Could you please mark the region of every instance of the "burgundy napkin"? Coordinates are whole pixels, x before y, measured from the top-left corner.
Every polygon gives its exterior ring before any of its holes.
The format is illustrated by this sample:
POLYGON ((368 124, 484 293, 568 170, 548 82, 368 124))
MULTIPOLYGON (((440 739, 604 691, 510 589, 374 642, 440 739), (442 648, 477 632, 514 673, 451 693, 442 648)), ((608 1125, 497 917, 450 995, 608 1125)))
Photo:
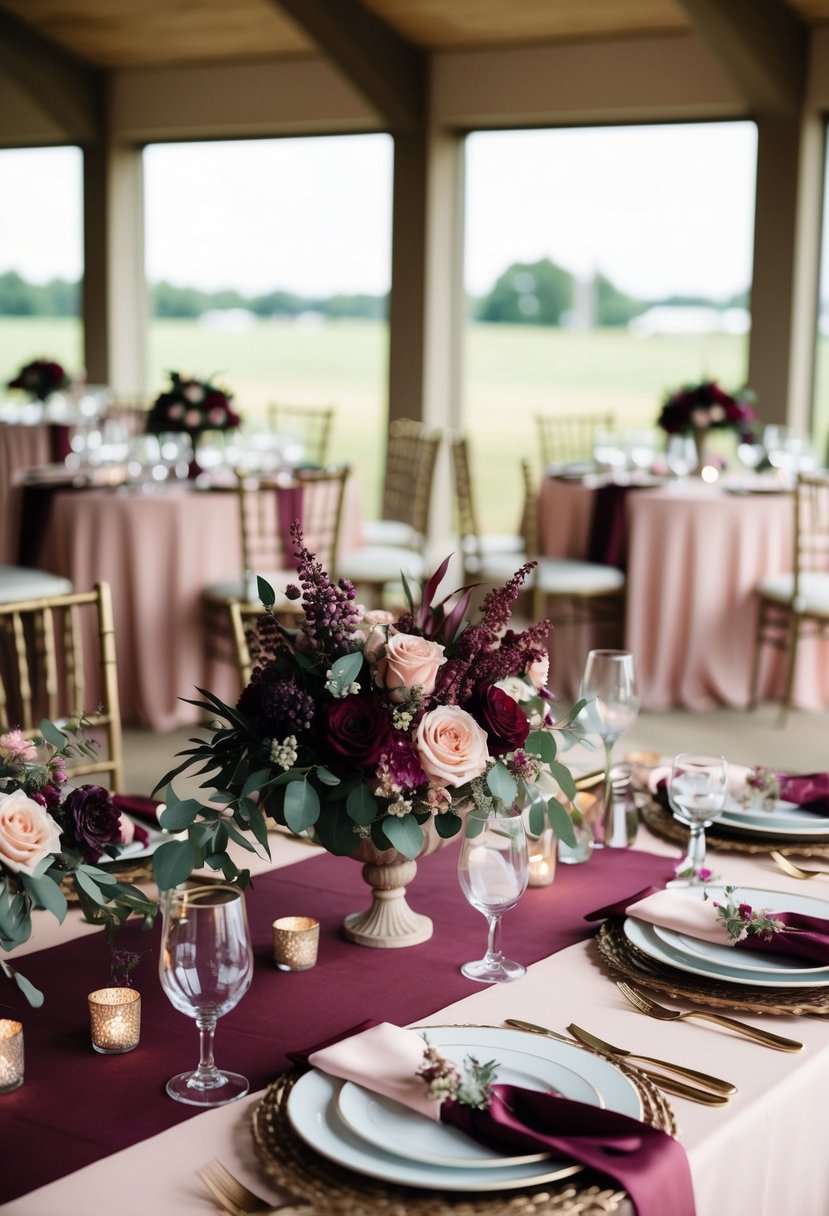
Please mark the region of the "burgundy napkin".
POLYGON ((829 773, 818 772, 810 774, 795 775, 777 774, 780 787, 780 798, 797 804, 805 809, 829 816, 829 773))
MULTIPOLYGON (((683 888, 664 891, 649 886, 630 899, 604 906, 584 917, 589 921, 626 915, 712 943, 760 953, 770 953, 781 957, 805 959, 818 965, 829 965, 829 920, 800 913, 762 909, 783 927, 766 935, 750 932, 741 940, 733 941, 729 938, 717 910, 716 892, 712 891, 709 900, 693 899, 683 894, 683 888)), ((738 905, 746 919, 762 910, 744 903, 738 905)))
POLYGON ((349 1080, 394 1099, 423 1115, 459 1128, 476 1140, 498 1150, 523 1153, 546 1150, 579 1162, 607 1176, 627 1191, 639 1216, 693 1216, 695 1209, 689 1166, 682 1146, 669 1135, 627 1116, 563 1098, 553 1093, 540 1093, 509 1085, 493 1085, 491 1106, 480 1111, 447 1098, 442 1103, 429 1097, 426 1083, 415 1075, 426 1045, 418 1032, 383 1023, 363 1024, 354 1032, 346 1032, 338 1038, 291 1056, 338 1078, 349 1080))
POLYGON ((145 821, 155 827, 159 827, 157 809, 165 805, 154 799, 139 795, 113 794, 112 801, 119 810, 133 818, 145 821))

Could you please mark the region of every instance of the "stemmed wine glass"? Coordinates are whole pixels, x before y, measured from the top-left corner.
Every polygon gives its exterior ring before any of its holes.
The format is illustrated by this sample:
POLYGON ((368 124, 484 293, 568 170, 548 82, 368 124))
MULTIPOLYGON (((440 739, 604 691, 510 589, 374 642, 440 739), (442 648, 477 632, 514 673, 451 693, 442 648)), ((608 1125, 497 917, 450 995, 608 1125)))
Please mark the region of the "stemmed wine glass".
POLYGON ((596 731, 603 740, 605 752, 605 774, 601 823, 597 825, 594 844, 603 848, 610 834, 612 810, 611 759, 613 748, 619 736, 633 725, 638 715, 640 703, 636 690, 633 655, 628 650, 596 649, 588 653, 581 684, 580 697, 592 702, 593 719, 597 722, 596 731))
POLYGON ((159 969, 162 987, 175 1008, 195 1019, 200 1033, 200 1061, 197 1069, 179 1074, 168 1081, 166 1091, 174 1100, 201 1107, 210 1107, 227 1103, 245 1095, 250 1085, 243 1075, 216 1068, 213 1056, 213 1041, 218 1018, 234 1008, 250 986, 253 969, 253 958, 243 893, 238 887, 224 883, 190 889, 173 890, 167 893, 162 905, 163 923, 159 969))
POLYGON ((520 978, 527 972, 524 966, 505 957, 500 948, 500 923, 503 913, 516 905, 527 888, 528 878, 528 848, 521 815, 487 815, 473 813, 468 818, 458 864, 459 882, 465 898, 487 918, 489 928, 486 954, 482 959, 462 964, 461 971, 466 977, 484 983, 504 982, 520 978))
POLYGON ((706 850, 705 830, 723 811, 728 791, 726 759, 721 756, 681 753, 674 758, 668 791, 670 805, 675 818, 691 829, 686 857, 677 869, 681 875, 687 874, 691 883, 700 882, 699 871, 704 867, 706 850))

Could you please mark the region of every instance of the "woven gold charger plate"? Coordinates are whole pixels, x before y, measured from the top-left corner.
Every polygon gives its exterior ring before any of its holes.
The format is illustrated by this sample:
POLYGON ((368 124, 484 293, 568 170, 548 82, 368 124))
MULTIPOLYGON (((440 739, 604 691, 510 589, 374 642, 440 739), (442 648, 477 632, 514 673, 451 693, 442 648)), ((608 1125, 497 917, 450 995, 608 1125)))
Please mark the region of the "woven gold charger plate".
MULTIPOLYGON (((390 1185, 345 1169, 313 1151, 294 1131, 287 1113, 288 1098, 300 1073, 283 1074, 271 1084, 253 1114, 253 1139, 263 1170, 279 1190, 289 1192, 294 1202, 309 1204, 315 1216, 603 1216, 608 1213, 629 1214, 633 1210, 624 1191, 606 1187, 587 1171, 558 1181, 488 1196, 484 1193, 448 1195, 441 1191, 390 1185)), ((615 1060, 614 1064, 633 1082, 641 1098, 645 1123, 674 1135, 677 1131, 673 1112, 661 1093, 635 1069, 615 1060)))
MULTIPOLYGON (((829 839, 788 835, 732 833, 716 824, 705 830, 706 845, 716 850, 730 851, 747 854, 767 854, 772 848, 785 855, 829 858, 829 839)), ((640 809, 641 816, 648 829, 660 838, 686 846, 688 838, 688 829, 676 821, 672 815, 657 803, 651 802, 640 809)))
POLYGON ((645 987, 673 997, 704 1005, 736 1011, 792 1015, 811 1014, 829 1015, 829 988, 800 987, 796 989, 755 987, 711 979, 701 979, 653 960, 629 941, 619 920, 610 920, 603 924, 595 940, 601 958, 612 970, 645 987))

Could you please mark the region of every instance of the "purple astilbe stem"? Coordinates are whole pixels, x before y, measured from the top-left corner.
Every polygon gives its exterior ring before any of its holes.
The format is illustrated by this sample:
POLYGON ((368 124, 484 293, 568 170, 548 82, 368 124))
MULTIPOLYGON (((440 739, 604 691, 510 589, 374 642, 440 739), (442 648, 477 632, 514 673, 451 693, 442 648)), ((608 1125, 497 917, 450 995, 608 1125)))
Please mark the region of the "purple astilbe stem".
POLYGON ((304 544, 302 528, 295 520, 290 529, 297 561, 297 575, 302 588, 302 601, 305 617, 304 632, 315 650, 319 651, 330 661, 354 650, 353 635, 359 623, 360 615, 355 606, 355 588, 350 580, 342 578, 335 584, 322 565, 304 544))

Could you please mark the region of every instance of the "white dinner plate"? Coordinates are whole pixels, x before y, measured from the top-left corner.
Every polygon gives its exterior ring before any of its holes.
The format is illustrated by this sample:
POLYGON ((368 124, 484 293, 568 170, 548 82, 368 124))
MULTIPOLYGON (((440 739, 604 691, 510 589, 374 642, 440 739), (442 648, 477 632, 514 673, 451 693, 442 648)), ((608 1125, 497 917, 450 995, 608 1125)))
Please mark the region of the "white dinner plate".
POLYGON ((159 846, 166 841, 179 838, 159 827, 154 827, 145 821, 136 819, 135 822, 148 833, 149 839, 147 844, 143 845, 135 841, 123 847, 116 858, 110 858, 105 855, 95 864, 103 869, 134 862, 151 857, 159 846))
MULTIPOLYGON (((669 945, 663 936, 665 932, 645 922, 629 917, 623 923, 624 933, 631 944, 656 961, 683 972, 745 986, 782 988, 823 987, 829 985, 829 969, 820 967, 796 972, 780 970, 781 962, 773 956, 753 955, 755 960, 764 959, 764 966, 746 971, 739 963, 744 958, 741 951, 735 966, 733 949, 695 940, 695 948, 693 952, 683 945, 669 945), (716 953, 723 950, 727 952, 725 961, 721 962, 716 953)), ((774 892, 735 890, 735 896, 750 896, 745 902, 754 902, 754 906, 770 906, 773 911, 775 899, 779 909, 784 898, 786 910, 816 913, 815 909, 802 906, 803 901, 820 906, 819 915, 825 915, 829 908, 823 901, 774 892)))
POLYGON ((716 822, 733 830, 743 830, 754 833, 829 836, 829 818, 785 800, 778 800, 770 811, 742 806, 736 798, 728 797, 723 812, 716 822))
MULTIPOLYGON (((409 1160, 371 1144, 353 1131, 343 1120, 339 1112, 338 1099, 343 1083, 312 1069, 298 1080, 289 1096, 287 1112, 293 1128, 303 1140, 324 1157, 364 1175, 419 1188, 453 1191, 481 1192, 513 1189, 548 1182, 577 1172, 582 1168, 579 1164, 546 1158, 542 1161, 499 1166, 459 1167, 409 1160)), ((585 1079, 601 1096, 607 1108, 641 1120, 641 1102, 635 1086, 608 1060, 573 1047, 521 1031, 493 1028, 488 1030, 484 1040, 488 1050, 491 1042, 494 1059, 501 1045, 536 1055, 540 1061, 559 1061, 585 1079)), ((446 1031, 469 1034, 469 1028, 458 1027, 424 1028, 430 1035, 446 1031)))
MULTIPOLYGON (((460 1167, 492 1167, 547 1159, 550 1154, 545 1152, 516 1156, 506 1156, 471 1139, 460 1130, 425 1118, 390 1099, 379 1096, 348 1081, 339 1094, 339 1114, 351 1130, 376 1147, 415 1161, 460 1167)), ((498 1082, 540 1091, 555 1089, 562 1097, 600 1107, 605 1104, 596 1088, 584 1077, 558 1062, 541 1058, 536 1049, 519 1051, 501 1044, 494 1048, 486 1032, 467 1028, 460 1037, 454 1027, 425 1032, 429 1042, 441 1049, 443 1055, 460 1068, 469 1055, 483 1063, 490 1058, 498 1058, 498 1082)))

